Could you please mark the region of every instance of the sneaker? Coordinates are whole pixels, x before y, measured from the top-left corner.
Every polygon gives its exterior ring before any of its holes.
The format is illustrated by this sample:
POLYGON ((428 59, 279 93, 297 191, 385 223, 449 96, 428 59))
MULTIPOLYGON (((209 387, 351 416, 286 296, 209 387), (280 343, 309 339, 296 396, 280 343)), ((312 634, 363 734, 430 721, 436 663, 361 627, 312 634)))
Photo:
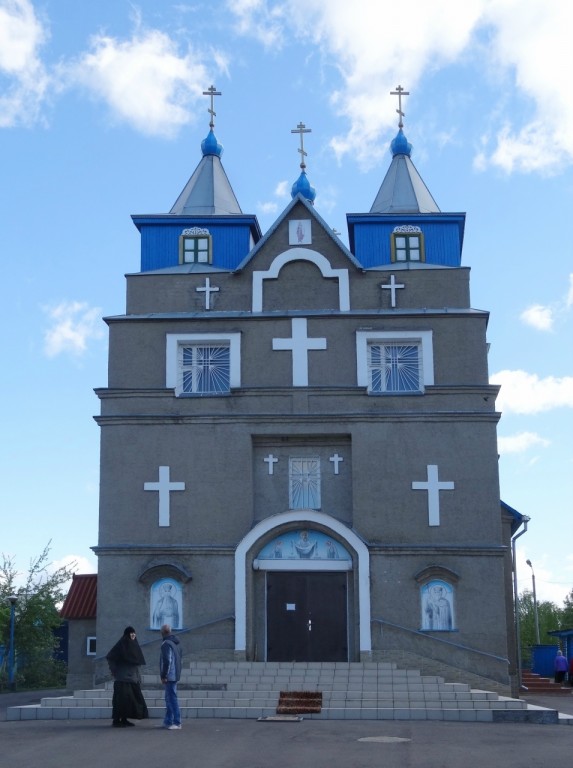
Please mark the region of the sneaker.
POLYGON ((169 730, 179 730, 182 728, 181 724, 174 724, 166 727, 169 730))

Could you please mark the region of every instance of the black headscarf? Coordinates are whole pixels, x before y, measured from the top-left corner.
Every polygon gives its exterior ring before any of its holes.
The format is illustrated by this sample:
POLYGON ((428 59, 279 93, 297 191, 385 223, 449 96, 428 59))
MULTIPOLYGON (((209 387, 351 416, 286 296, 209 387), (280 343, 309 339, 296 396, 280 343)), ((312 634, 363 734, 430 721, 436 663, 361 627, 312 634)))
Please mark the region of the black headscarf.
POLYGON ((129 633, 135 633, 135 629, 130 626, 125 628, 123 635, 120 639, 112 648, 107 655, 106 659, 113 664, 125 663, 135 665, 145 665, 146 662, 136 637, 132 640, 129 633))

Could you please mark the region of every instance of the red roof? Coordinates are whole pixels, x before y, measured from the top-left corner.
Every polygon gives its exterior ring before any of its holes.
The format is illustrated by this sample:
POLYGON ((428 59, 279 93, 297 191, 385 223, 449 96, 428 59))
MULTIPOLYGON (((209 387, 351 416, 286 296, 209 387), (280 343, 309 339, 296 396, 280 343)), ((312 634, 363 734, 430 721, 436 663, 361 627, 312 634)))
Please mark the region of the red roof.
POLYGON ((66 597, 60 613, 61 617, 65 619, 96 619, 97 591, 97 574, 75 574, 69 591, 66 597))

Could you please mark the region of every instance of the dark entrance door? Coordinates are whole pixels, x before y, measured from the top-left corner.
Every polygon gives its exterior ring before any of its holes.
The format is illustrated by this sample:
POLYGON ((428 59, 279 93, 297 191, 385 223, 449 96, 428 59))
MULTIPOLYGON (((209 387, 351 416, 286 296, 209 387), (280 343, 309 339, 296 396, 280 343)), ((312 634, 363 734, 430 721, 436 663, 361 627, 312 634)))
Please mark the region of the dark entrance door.
POLYGON ((267 661, 348 661, 347 618, 347 574, 343 572, 267 572, 267 661))

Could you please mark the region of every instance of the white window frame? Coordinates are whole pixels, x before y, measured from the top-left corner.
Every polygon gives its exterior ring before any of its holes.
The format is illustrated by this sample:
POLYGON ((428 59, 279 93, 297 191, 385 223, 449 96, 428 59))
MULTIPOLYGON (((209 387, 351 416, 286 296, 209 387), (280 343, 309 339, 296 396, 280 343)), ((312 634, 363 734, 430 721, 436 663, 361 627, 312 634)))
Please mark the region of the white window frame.
POLYGON ((208 229, 199 228, 195 227, 190 229, 185 229, 180 236, 179 251, 179 260, 180 264, 208 264, 212 263, 212 238, 208 229), (188 252, 185 246, 185 241, 192 241, 196 243, 201 240, 205 241, 206 248, 200 250, 196 248, 193 251, 198 258, 200 252, 206 255, 206 259, 195 258, 187 261, 185 257, 188 252))
POLYGON ((289 505, 290 509, 312 509, 319 510, 321 507, 321 466, 320 457, 316 456, 308 456, 304 457, 289 457, 289 505), (300 504, 295 504, 295 496, 297 496, 297 485, 301 475, 298 469, 295 473, 295 466, 299 462, 306 466, 311 462, 315 464, 315 471, 305 470, 304 473, 312 477, 312 482, 314 490, 306 492, 314 496, 316 504, 312 505, 309 503, 310 499, 303 499, 300 504))
POLYGON ((425 250, 423 233, 420 227, 409 225, 396 226, 392 232, 391 247, 391 261, 398 264, 411 263, 421 263, 425 262, 425 250), (404 247, 399 247, 396 238, 404 238, 404 247), (419 258, 411 258, 411 254, 417 250, 419 258), (412 248, 412 242, 414 239, 417 243, 418 248, 412 248), (399 258, 399 252, 404 252, 404 258, 399 258))
MULTIPOLYGON (((198 345, 223 345, 228 344, 230 352, 229 371, 230 378, 229 383, 230 389, 241 387, 240 373, 241 369, 241 358, 240 333, 218 333, 216 334, 166 334, 166 387, 175 390, 175 396, 195 396, 182 391, 182 379, 180 375, 179 348, 183 345, 193 344, 198 345)), ((212 396, 221 396, 217 394, 203 393, 197 396, 205 397, 212 396)))
MULTIPOLYGON (((419 392, 423 392, 425 387, 434 385, 433 342, 433 331, 396 331, 392 332, 382 331, 356 331, 357 382, 358 386, 366 387, 371 393, 368 358, 368 347, 371 342, 410 344, 418 344, 420 348, 420 356, 422 368, 422 380, 419 392)), ((373 392, 373 394, 402 395, 410 392, 393 392, 373 392)))
POLYGON ((97 644, 96 636, 88 636, 86 639, 86 656, 96 656, 96 642, 97 644), (93 650, 90 649, 93 643, 93 650))

